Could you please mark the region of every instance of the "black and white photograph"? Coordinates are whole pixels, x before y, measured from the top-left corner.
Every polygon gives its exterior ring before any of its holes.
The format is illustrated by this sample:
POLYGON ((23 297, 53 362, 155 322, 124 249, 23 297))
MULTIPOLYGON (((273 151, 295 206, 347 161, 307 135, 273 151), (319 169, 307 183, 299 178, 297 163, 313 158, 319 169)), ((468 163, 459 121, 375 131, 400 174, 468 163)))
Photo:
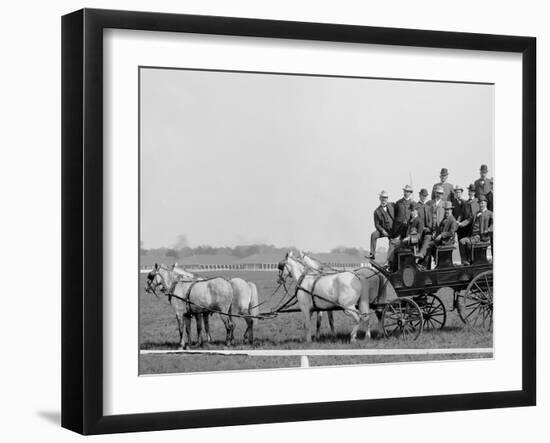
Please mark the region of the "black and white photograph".
POLYGON ((495 201, 495 87, 493 83, 266 72, 195 69, 165 66, 139 66, 139 271, 139 375, 251 370, 440 361, 442 365, 468 359, 493 359, 493 263, 505 236, 494 237, 495 201))

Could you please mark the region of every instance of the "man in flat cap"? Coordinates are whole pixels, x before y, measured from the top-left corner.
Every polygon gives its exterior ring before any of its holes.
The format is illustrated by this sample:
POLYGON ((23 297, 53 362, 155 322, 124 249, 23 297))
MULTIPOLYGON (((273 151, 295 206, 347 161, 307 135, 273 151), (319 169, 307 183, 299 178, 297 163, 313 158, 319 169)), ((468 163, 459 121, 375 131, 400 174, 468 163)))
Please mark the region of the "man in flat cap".
POLYGON ((423 267, 429 268, 431 257, 435 254, 437 246, 444 245, 450 245, 454 244, 454 239, 456 231, 458 225, 452 213, 453 207, 452 202, 448 201, 444 203, 444 216, 435 231, 433 237, 428 246, 426 255, 422 263, 423 267))
POLYGON ((389 240, 393 237, 394 221, 395 217, 394 212, 394 208, 392 204, 388 202, 388 193, 384 190, 382 190, 379 195, 380 205, 374 210, 374 224, 376 229, 371 235, 369 259, 375 259, 376 245, 379 238, 385 237, 389 240))
POLYGON ((442 197, 443 201, 450 201, 451 197, 453 193, 453 185, 447 182, 448 176, 448 168, 442 168, 440 172, 440 182, 435 184, 432 189, 432 200, 436 199, 436 193, 435 191, 437 187, 443 188, 443 193, 442 197))
POLYGON ((487 209, 487 198, 484 196, 480 196, 479 201, 480 209, 473 219, 471 235, 460 240, 459 245, 461 260, 463 265, 469 265, 471 257, 471 245, 480 242, 490 242, 493 229, 493 213, 487 209))
POLYGON ((480 168, 480 178, 474 182, 475 193, 475 197, 479 199, 480 196, 486 196, 486 194, 490 192, 491 188, 490 181, 487 179, 488 169, 487 165, 482 164, 480 168))

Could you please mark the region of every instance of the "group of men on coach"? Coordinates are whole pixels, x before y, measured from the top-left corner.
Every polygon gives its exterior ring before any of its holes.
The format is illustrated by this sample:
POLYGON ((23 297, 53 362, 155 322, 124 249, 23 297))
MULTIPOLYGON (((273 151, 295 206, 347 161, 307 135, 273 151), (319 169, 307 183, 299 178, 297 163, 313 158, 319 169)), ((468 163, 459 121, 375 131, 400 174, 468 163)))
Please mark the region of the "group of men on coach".
POLYGON ((441 169, 439 183, 434 184, 430 200, 427 189, 420 189, 418 202, 412 199, 413 189, 407 184, 403 189, 403 197, 394 203, 390 203, 388 193, 382 190, 379 195, 380 205, 374 210, 374 221, 376 230, 371 234, 370 254, 369 258, 374 259, 378 238, 387 237, 389 241, 387 264, 391 270, 395 270, 396 262, 396 250, 401 247, 417 246, 417 255, 419 267, 430 268, 431 259, 439 245, 455 245, 455 236, 457 236, 462 264, 467 266, 471 262, 472 244, 480 242, 492 242, 493 222, 493 179, 487 179, 488 169, 486 165, 480 165, 480 178, 468 186, 468 199, 462 198, 463 190, 460 186, 453 187, 447 180, 449 174, 446 168, 441 169))

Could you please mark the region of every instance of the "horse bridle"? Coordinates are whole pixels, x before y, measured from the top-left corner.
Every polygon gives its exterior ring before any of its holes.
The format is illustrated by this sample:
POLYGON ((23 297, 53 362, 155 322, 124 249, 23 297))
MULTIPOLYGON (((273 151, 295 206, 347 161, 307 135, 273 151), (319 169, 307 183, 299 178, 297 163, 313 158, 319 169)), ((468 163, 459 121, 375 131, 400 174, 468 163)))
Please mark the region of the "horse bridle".
POLYGON ((157 266, 150 272, 147 278, 146 288, 145 289, 147 293, 153 293, 158 298, 157 289, 160 285, 161 287, 160 291, 164 294, 169 290, 168 286, 164 277, 159 271, 160 267, 157 266), (161 282, 152 284, 153 280, 158 276, 161 280, 161 282), (153 275, 153 278, 150 278, 151 274, 153 275))

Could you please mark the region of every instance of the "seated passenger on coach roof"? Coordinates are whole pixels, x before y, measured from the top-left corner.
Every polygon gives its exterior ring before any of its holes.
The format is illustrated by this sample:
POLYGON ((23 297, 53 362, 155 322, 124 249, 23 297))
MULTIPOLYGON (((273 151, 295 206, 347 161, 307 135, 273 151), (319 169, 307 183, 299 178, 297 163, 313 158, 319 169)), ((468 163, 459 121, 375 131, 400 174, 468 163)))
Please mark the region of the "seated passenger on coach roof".
POLYGON ((397 268, 396 252, 401 249, 419 245, 422 234, 424 230, 424 224, 418 213, 418 208, 416 204, 412 209, 410 218, 407 224, 407 229, 403 238, 399 237, 391 240, 390 244, 390 248, 388 252, 388 264, 389 268, 393 273, 397 268))
POLYGON ((380 205, 374 210, 374 220, 375 230, 371 235, 369 259, 374 259, 376 250, 377 240, 383 237, 390 239, 393 235, 394 213, 394 208, 392 204, 388 202, 388 193, 384 190, 382 190, 379 195, 380 205))
POLYGON ((462 198, 463 188, 457 185, 454 191, 454 195, 452 200, 453 206, 453 215, 458 223, 457 236, 458 240, 459 240, 469 235, 470 229, 470 224, 472 215, 470 212, 470 207, 464 199, 462 198))
POLYGON ((471 235, 460 240, 459 247, 462 265, 469 265, 472 254, 472 245, 481 242, 491 242, 491 235, 493 231, 493 213, 487 209, 487 198, 484 196, 480 196, 479 201, 480 209, 473 219, 471 235))
POLYGON ((439 186, 443 189, 443 193, 442 197, 443 201, 449 201, 453 193, 453 185, 447 182, 448 176, 448 168, 442 168, 440 172, 440 182, 433 185, 431 198, 435 201, 436 195, 436 190, 439 186))
POLYGON ((433 236, 433 240, 428 244, 426 254, 421 264, 423 267, 428 268, 431 260, 431 257, 435 255, 438 246, 454 245, 454 238, 458 224, 452 214, 453 206, 451 202, 447 201, 444 206, 444 217, 437 227, 433 236))

